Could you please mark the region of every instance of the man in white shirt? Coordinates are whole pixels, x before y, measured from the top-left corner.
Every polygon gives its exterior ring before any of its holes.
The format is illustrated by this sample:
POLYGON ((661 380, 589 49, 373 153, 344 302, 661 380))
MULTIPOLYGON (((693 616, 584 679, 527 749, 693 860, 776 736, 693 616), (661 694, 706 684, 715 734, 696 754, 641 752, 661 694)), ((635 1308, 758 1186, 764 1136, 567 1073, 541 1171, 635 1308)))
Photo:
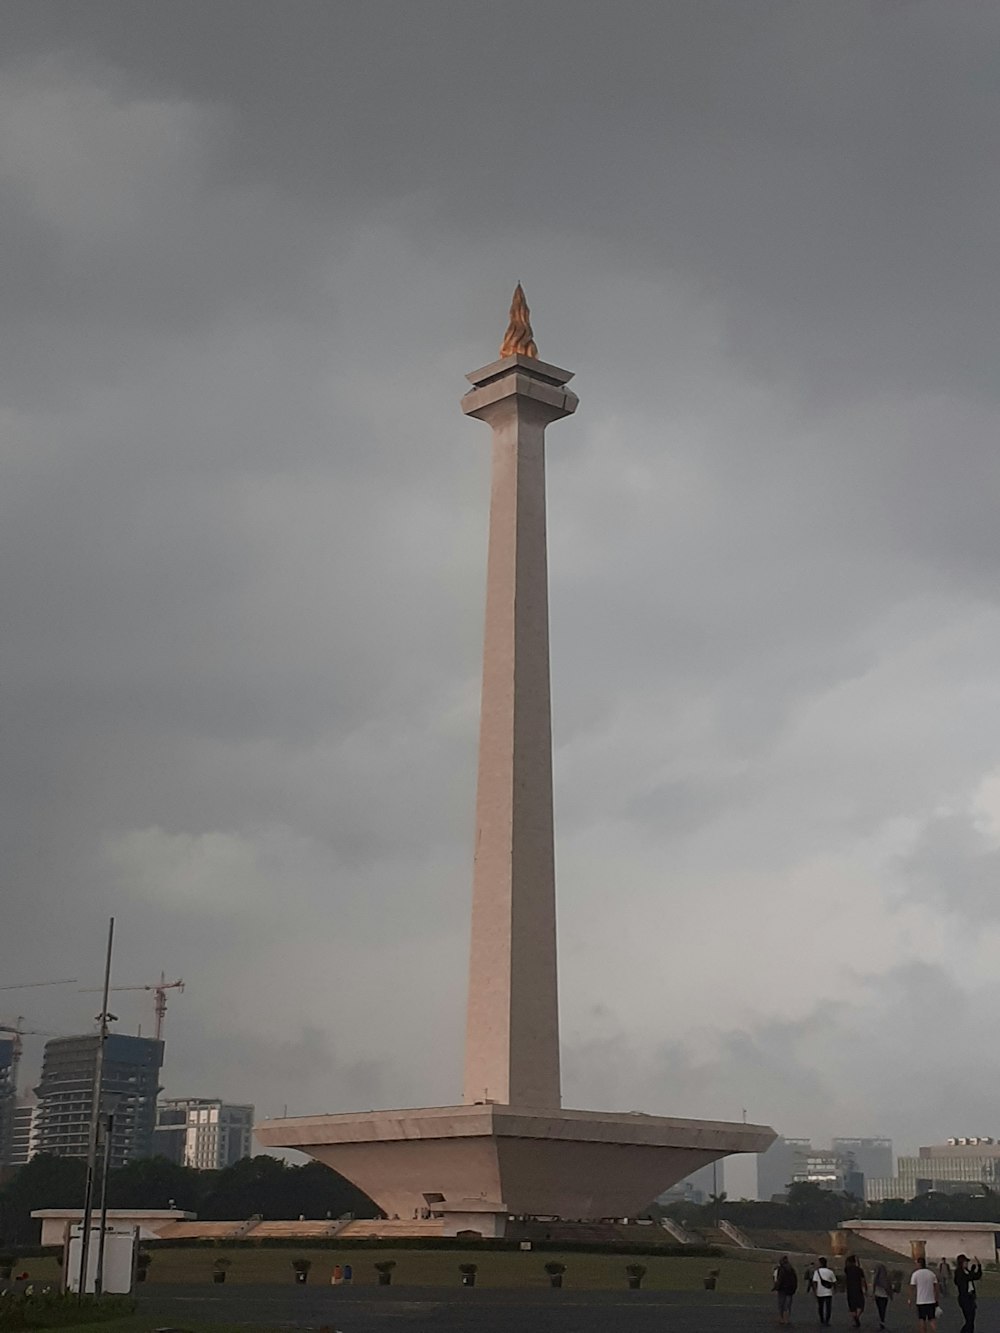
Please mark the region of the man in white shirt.
POLYGON ((828 1266, 825 1257, 820 1257, 810 1280, 817 1300, 819 1321, 822 1326, 829 1326, 831 1319, 833 1294, 836 1283, 836 1276, 828 1266))
POLYGON ((926 1265, 926 1261, 921 1259, 910 1280, 910 1292, 908 1305, 916 1304, 920 1333, 936 1333, 936 1316, 940 1293, 937 1277, 926 1265))

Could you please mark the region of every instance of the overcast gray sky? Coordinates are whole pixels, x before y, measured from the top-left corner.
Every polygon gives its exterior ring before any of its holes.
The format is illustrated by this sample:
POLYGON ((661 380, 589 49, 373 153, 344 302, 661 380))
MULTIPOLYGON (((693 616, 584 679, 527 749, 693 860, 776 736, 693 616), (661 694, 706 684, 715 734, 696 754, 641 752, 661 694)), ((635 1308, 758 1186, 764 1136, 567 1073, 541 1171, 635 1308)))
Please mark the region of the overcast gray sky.
MULTIPOLYGON (((488 490, 488 432, 458 411, 464 373, 495 358, 513 282, 524 281, 542 357, 575 370, 580 412, 550 431, 550 538, 562 1008, 568 1105, 762 1120, 791 1135, 890 1132, 902 1148, 955 1133, 997 1133, 1000 915, 1000 433, 997 240, 1000 7, 974 0, 345 0, 3 0, 0 72, 0 348, 3 979, 98 978, 107 914, 119 917, 118 981, 141 984, 165 969, 189 983, 167 1017, 167 1092, 255 1100, 261 1115, 449 1102, 459 1095, 488 490)), ((1 1017, 67 1033, 89 1023, 95 1001, 70 987, 3 996, 1 1017)), ((118 996, 123 1030, 151 1024, 149 998, 118 996)))

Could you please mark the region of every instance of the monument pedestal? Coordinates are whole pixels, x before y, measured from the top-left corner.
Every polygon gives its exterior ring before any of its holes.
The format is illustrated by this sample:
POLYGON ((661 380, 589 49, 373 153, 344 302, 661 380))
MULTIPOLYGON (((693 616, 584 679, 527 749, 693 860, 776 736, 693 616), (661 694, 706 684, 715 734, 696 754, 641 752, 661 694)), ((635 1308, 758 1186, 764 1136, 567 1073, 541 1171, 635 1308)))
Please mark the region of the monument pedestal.
POLYGON ((484 1235, 500 1235, 506 1216, 550 1216, 568 1220, 635 1217, 660 1193, 698 1168, 731 1153, 764 1151, 774 1139, 774 1131, 763 1126, 643 1115, 556 1109, 552 1111, 489 1104, 292 1118, 263 1122, 254 1131, 263 1146, 300 1150, 338 1171, 372 1198, 388 1217, 443 1216, 446 1234, 459 1230, 477 1230, 484 1235))

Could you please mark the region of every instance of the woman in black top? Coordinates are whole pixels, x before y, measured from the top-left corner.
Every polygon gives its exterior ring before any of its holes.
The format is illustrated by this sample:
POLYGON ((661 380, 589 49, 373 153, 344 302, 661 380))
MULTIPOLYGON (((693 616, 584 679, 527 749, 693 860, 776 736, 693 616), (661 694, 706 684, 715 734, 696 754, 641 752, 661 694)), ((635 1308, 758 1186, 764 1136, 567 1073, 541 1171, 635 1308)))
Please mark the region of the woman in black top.
POLYGON ((798 1282, 797 1274, 786 1256, 783 1255, 774 1271, 774 1289, 777 1294, 779 1324, 788 1325, 791 1321, 791 1311, 793 1298, 797 1290, 798 1282))
POLYGON ((977 1308, 977 1299, 975 1283, 982 1279, 982 1266, 975 1258, 971 1263, 963 1253, 956 1257, 954 1276, 958 1302, 965 1320, 961 1333, 974 1333, 977 1308))
POLYGON ((845 1283, 848 1308, 853 1320, 853 1326, 859 1329, 861 1317, 865 1307, 865 1296, 867 1292, 867 1281, 863 1270, 856 1256, 850 1254, 845 1261, 845 1283))

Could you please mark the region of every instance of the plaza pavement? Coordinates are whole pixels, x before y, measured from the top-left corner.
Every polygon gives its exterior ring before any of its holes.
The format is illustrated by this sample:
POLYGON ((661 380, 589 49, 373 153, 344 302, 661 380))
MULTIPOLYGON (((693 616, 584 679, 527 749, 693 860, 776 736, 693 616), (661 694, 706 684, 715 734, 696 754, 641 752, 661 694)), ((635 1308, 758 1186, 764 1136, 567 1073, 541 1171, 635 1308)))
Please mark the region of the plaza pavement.
MULTIPOLYGON (((197 1321, 276 1329, 334 1329, 344 1333, 486 1333, 742 1333, 746 1330, 778 1329, 772 1296, 710 1294, 698 1292, 605 1292, 519 1289, 295 1287, 288 1285, 217 1288, 201 1285, 142 1293, 138 1310, 150 1318, 150 1327, 184 1328, 197 1321)), ((889 1333, 917 1333, 912 1311, 898 1301, 889 1316, 889 1333)), ((797 1300, 792 1325, 803 1333, 818 1329, 812 1300, 797 1300)), ((1000 1300, 983 1300, 980 1305, 979 1333, 996 1333, 1000 1316, 1000 1300)), ((940 1333, 958 1333, 962 1318, 952 1299, 939 1323, 940 1333)), ((842 1299, 835 1307, 832 1328, 847 1331, 852 1326, 842 1299)), ((862 1327, 870 1332, 878 1328, 873 1310, 868 1310, 862 1327)))

